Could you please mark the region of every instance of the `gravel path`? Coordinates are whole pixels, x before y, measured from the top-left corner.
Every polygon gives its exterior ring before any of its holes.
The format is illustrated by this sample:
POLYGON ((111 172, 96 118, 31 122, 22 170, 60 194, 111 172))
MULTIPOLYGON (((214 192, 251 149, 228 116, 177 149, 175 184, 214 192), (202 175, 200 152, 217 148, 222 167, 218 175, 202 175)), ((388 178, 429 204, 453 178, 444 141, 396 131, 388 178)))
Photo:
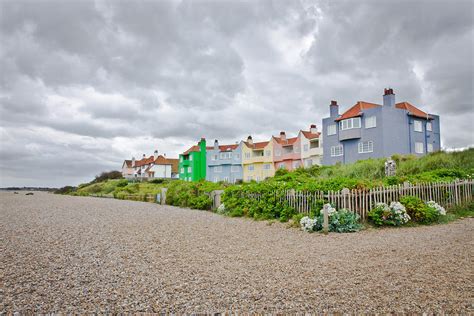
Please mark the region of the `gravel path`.
POLYGON ((160 206, 148 203, 94 198, 60 196, 44 193, 29 195, 0 192, 0 273, 0 311, 7 312, 120 312, 135 311, 188 313, 201 312, 336 312, 438 312, 474 313, 474 275, 473 270, 474 238, 474 219, 466 219, 446 225, 414 228, 369 230, 353 234, 308 234, 295 229, 286 229, 284 225, 237 218, 227 218, 208 212, 160 206))

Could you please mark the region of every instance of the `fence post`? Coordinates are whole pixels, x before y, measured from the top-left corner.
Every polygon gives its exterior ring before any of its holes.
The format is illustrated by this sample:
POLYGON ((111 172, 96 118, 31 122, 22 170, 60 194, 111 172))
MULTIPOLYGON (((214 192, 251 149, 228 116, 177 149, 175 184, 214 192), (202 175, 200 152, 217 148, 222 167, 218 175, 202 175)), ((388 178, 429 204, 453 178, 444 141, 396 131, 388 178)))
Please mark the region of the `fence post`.
POLYGON ((350 192, 351 191, 347 188, 343 188, 340 192, 342 196, 342 208, 346 209, 350 208, 349 198, 350 192))
POLYGON ((161 203, 159 204, 164 205, 166 204, 166 193, 168 189, 166 188, 162 188, 161 191, 161 201, 160 201, 161 203))
POLYGON ((211 192, 210 196, 212 200, 212 207, 211 205, 212 210, 216 210, 221 204, 221 196, 224 191, 222 190, 215 190, 211 192))
POLYGON ((323 225, 323 232, 326 236, 328 233, 328 209, 330 206, 330 204, 325 204, 323 207, 323 214, 324 218, 323 225))

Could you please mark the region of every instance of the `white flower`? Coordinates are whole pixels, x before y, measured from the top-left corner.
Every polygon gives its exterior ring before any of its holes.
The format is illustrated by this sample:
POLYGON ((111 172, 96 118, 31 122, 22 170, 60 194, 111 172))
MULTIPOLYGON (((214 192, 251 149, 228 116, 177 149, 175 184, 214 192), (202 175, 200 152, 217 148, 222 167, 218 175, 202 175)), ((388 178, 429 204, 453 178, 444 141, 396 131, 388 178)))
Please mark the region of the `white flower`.
POLYGON ((317 221, 316 219, 312 219, 307 216, 304 216, 300 221, 300 225, 303 230, 308 232, 313 231, 317 223, 317 221))
POLYGON ((426 204, 431 208, 435 209, 440 215, 446 215, 446 211, 445 208, 440 205, 434 201, 430 201, 426 204))
POLYGON ((328 203, 323 206, 323 209, 320 210, 320 213, 323 214, 324 214, 324 209, 327 208, 328 212, 328 216, 332 216, 336 211, 336 209, 335 208, 331 206, 332 205, 328 203))
POLYGON ((221 214, 225 213, 225 205, 223 202, 217 209, 217 213, 221 214))

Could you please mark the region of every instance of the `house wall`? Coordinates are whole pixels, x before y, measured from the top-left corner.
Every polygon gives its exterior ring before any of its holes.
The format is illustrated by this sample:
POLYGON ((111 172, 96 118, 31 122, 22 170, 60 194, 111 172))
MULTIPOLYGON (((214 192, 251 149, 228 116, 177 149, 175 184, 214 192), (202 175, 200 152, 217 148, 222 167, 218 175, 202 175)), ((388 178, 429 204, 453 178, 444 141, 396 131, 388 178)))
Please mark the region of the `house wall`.
POLYGON ((301 154, 301 140, 299 136, 298 138, 292 146, 285 146, 279 143, 272 137, 271 141, 273 149, 273 157, 274 169, 277 170, 280 168, 283 168, 287 170, 293 170, 303 165, 301 154), (290 152, 284 148, 291 148, 290 152), (297 166, 294 165, 296 162, 297 166))
POLYGON ((171 165, 155 165, 149 170, 153 172, 154 172, 154 178, 171 178, 171 165))
POLYGON ((242 159, 242 142, 235 150, 229 151, 233 154, 231 159, 221 158, 221 152, 219 148, 208 149, 206 155, 207 168, 206 173, 206 180, 214 182, 225 181, 232 183, 234 183, 239 180, 243 180, 242 159), (218 171, 220 168, 220 172, 218 171))
POLYGON ((393 106, 380 106, 380 107, 363 110, 361 118, 361 128, 342 131, 338 122, 336 135, 327 135, 328 126, 334 123, 335 118, 327 118, 323 119, 323 133, 324 137, 323 150, 323 165, 332 165, 339 162, 344 163, 350 163, 369 158, 378 158, 389 157, 395 154, 415 154, 415 144, 417 142, 421 142, 425 145, 423 154, 416 154, 420 156, 427 153, 427 144, 432 142, 434 151, 440 150, 439 116, 433 114, 432 126, 433 131, 429 133, 426 129, 427 120, 422 118, 418 118, 408 115, 408 111, 396 108, 393 106), (369 153, 358 153, 359 142, 373 141, 373 151, 369 153), (331 157, 331 147, 335 146, 343 144, 343 156, 331 157), (366 119, 371 116, 376 116, 376 127, 372 128, 366 128, 366 119), (414 132, 414 120, 422 121, 423 132, 414 132))
POLYGON ((200 149, 197 151, 190 152, 186 155, 182 154, 179 155, 179 179, 189 181, 199 181, 206 178, 206 142, 203 138, 198 144, 200 149), (191 167, 191 170, 189 171, 188 167, 191 167))
POLYGON ((266 178, 274 176, 275 172, 273 161, 273 148, 271 140, 264 149, 264 156, 255 157, 253 156, 254 150, 243 143, 242 146, 242 157, 243 177, 243 181, 247 182, 253 180, 260 181, 266 178), (250 158, 246 158, 246 153, 250 153, 250 158), (253 170, 249 170, 249 165, 253 165, 253 170), (269 151, 269 155, 267 155, 267 151, 269 151), (266 170, 264 166, 268 166, 266 170))
POLYGON ((310 145, 310 140, 305 137, 302 133, 300 133, 301 151, 301 158, 303 162, 304 167, 309 167, 313 165, 321 165, 322 161, 323 148, 322 147, 322 138, 320 135, 319 142, 319 147, 315 148, 311 148, 310 145), (308 145, 308 149, 306 152, 304 149, 305 145, 308 145))

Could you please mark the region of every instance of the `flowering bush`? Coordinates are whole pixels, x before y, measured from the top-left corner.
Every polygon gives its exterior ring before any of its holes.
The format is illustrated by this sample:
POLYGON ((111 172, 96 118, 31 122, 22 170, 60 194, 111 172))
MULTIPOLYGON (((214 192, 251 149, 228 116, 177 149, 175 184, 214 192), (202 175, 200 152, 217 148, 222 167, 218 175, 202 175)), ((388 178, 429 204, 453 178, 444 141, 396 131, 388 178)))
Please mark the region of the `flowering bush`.
POLYGON ((310 232, 315 231, 317 227, 317 219, 311 219, 310 217, 306 216, 302 218, 301 217, 300 224, 301 228, 305 231, 310 232))
POLYGON ((396 226, 400 226, 407 223, 410 219, 410 217, 407 213, 405 207, 399 202, 392 202, 389 207, 386 203, 377 203, 374 209, 369 212, 368 216, 372 221, 375 225, 379 226, 386 225, 396 226))
MULTIPOLYGON (((328 204, 324 206, 326 206, 328 210, 328 227, 329 231, 342 233, 345 232, 354 232, 359 230, 363 227, 359 222, 360 218, 359 215, 348 210, 342 209, 338 211, 333 207, 328 204)), ((323 229, 324 215, 324 209, 321 209, 318 216, 313 219, 307 216, 303 217, 300 221, 300 225, 303 230, 309 232, 315 231, 319 231, 323 229)))
POLYGON ((400 199, 400 203, 405 207, 408 214, 412 220, 418 223, 424 224, 428 224, 437 221, 439 217, 438 211, 430 207, 418 197, 414 196, 405 196, 400 199))
POLYGON ((427 204, 427 206, 433 210, 435 210, 440 215, 446 215, 446 210, 440 205, 434 201, 428 201, 427 204))
POLYGON ((346 209, 340 209, 339 211, 335 211, 331 212, 329 219, 329 231, 334 232, 342 233, 349 232, 354 232, 359 231, 363 226, 359 224, 360 216, 354 212, 346 209))

